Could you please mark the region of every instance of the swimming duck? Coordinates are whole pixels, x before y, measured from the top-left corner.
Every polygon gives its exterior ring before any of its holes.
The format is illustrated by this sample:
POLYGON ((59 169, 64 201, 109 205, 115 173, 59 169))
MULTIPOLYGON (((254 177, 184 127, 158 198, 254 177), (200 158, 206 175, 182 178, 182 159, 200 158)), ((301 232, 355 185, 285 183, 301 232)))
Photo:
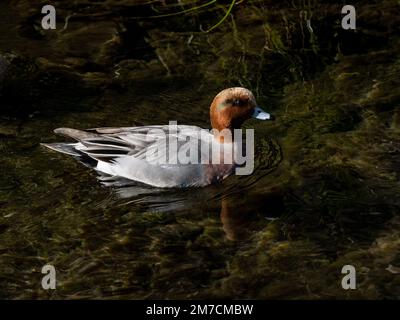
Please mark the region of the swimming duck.
POLYGON ((70 155, 99 173, 99 179, 104 184, 112 185, 120 179, 142 183, 160 188, 179 187, 196 187, 205 186, 222 180, 233 173, 237 164, 233 155, 239 149, 234 138, 233 131, 240 128, 244 121, 253 117, 260 120, 271 120, 272 116, 257 106, 254 95, 247 89, 239 87, 225 89, 217 94, 210 107, 210 119, 213 130, 209 131, 196 126, 184 125, 158 125, 135 127, 111 127, 82 130, 67 128, 57 128, 53 132, 77 140, 72 143, 61 143, 41 144, 53 150, 70 155), (224 150, 219 163, 211 160, 209 150, 224 150), (233 133, 229 135, 220 135, 221 132, 233 133), (231 156, 231 161, 224 161, 231 156))

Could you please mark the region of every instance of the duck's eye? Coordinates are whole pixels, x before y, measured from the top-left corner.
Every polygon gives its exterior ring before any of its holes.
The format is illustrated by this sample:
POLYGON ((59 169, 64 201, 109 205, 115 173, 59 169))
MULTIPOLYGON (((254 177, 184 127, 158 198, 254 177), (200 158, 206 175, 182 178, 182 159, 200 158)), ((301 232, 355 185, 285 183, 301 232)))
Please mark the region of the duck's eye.
POLYGON ((232 105, 235 106, 244 106, 247 102, 246 100, 240 99, 236 99, 232 101, 232 105))
POLYGON ((226 99, 224 102, 225 105, 236 106, 244 106, 247 102, 247 100, 239 99, 226 99))

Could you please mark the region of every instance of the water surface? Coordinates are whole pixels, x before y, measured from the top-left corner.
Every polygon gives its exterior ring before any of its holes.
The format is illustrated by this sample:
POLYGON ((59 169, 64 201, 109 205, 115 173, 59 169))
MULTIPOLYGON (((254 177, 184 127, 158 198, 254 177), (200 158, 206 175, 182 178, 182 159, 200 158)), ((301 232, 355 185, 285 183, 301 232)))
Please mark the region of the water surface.
MULTIPOLYGON (((400 74, 398 27, 399 7, 396 1, 377 2, 369 1, 359 8, 358 33, 343 33, 338 22, 339 4, 252 1, 239 5, 233 16, 213 33, 206 34, 199 32, 199 24, 213 25, 222 15, 217 7, 205 12, 159 20, 144 18, 155 13, 146 6, 110 1, 90 5, 83 1, 63 5, 55 0, 61 21, 75 12, 66 30, 53 33, 40 31, 35 1, 6 1, 0 5, 0 57, 8 69, 1 77, 2 110, 0 116, 0 297, 44 299, 121 298, 228 298, 295 299, 398 298, 400 294, 399 182, 400 144, 399 84, 400 74), (208 107, 215 94, 223 88, 234 85, 246 86, 255 93, 260 104, 278 118, 274 123, 249 120, 245 126, 256 131, 256 169, 250 177, 231 177, 220 184, 198 189, 106 188, 97 181, 96 174, 67 156, 44 149, 38 143, 62 141, 51 132, 56 127, 82 128, 167 124, 169 120, 209 128, 208 107), (50 263, 57 268, 57 290, 47 292, 41 288, 41 267, 50 263), (358 290, 346 291, 341 288, 341 268, 347 264, 355 265, 358 290), (305 14, 312 15, 312 30, 308 29, 305 14)), ((159 7, 171 13, 177 7, 159 7)))

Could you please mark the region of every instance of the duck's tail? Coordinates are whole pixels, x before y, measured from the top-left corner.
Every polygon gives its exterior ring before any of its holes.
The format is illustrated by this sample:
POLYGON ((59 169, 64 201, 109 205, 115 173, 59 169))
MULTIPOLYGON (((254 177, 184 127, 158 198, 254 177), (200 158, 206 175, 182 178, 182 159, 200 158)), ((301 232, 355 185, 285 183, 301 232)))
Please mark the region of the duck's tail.
MULTIPOLYGON (((40 144, 52 150, 56 151, 73 156, 77 157, 81 157, 82 153, 75 149, 76 143, 49 143, 51 144, 44 143, 40 144)), ((90 138, 98 136, 96 134, 80 130, 68 128, 58 128, 53 131, 57 134, 72 138, 78 141, 86 138, 90 138)))
POLYGON ((97 161, 76 149, 75 146, 79 143, 41 143, 41 145, 58 152, 72 156, 77 160, 86 166, 90 168, 95 168, 97 164, 97 161))
MULTIPOLYGON (((97 162, 92 159, 85 154, 75 148, 80 143, 78 142, 75 143, 42 143, 40 144, 52 150, 75 157, 76 159, 84 164, 89 167, 93 167, 97 162)), ((72 138, 75 140, 79 141, 83 139, 97 137, 98 134, 88 132, 80 130, 68 128, 58 128, 53 131, 57 134, 72 138)))
POLYGON ((77 157, 79 157, 83 154, 80 153, 75 149, 76 143, 41 143, 41 145, 46 147, 52 150, 62 153, 77 157))

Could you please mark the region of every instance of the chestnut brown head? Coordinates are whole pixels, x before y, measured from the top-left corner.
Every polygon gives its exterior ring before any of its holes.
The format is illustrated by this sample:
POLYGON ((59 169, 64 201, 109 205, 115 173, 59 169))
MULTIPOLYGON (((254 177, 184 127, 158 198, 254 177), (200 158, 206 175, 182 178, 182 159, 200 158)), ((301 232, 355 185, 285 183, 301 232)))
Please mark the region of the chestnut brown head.
POLYGON ((229 88, 222 91, 214 98, 210 108, 210 116, 212 128, 221 131, 224 129, 236 129, 240 128, 244 121, 253 117, 260 120, 270 120, 272 119, 271 115, 257 106, 254 95, 247 89, 240 87, 232 87, 234 88, 229 88))

